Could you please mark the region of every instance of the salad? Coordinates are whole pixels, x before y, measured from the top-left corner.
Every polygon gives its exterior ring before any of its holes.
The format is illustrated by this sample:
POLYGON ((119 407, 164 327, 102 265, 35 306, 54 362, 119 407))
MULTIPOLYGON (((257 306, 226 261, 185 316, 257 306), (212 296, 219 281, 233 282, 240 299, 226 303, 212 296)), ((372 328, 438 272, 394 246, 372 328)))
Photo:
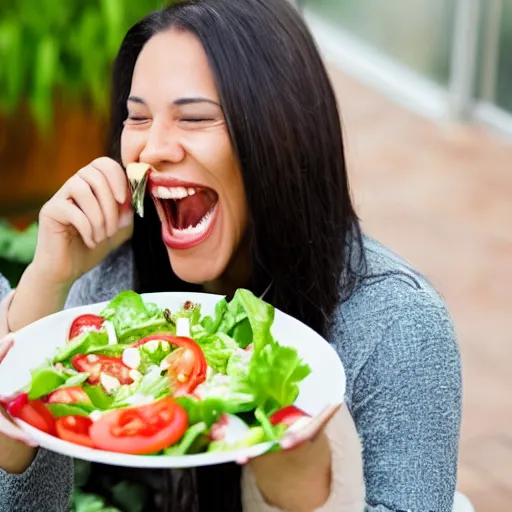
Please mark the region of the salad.
POLYGON ((70 326, 65 345, 57 349, 52 359, 31 372, 31 381, 25 388, 2 402, 8 413, 40 430, 69 442, 96 449, 135 455, 182 455, 238 449, 262 442, 279 440, 287 430, 296 428, 309 420, 309 416, 293 405, 299 393, 298 384, 310 374, 310 367, 303 362, 294 348, 280 345, 271 334, 275 308, 244 289, 239 289, 230 301, 223 299, 217 302, 213 316, 202 315, 200 305, 187 301, 175 312, 144 301, 140 295, 132 291, 120 292, 98 315, 86 314, 76 317, 70 326))

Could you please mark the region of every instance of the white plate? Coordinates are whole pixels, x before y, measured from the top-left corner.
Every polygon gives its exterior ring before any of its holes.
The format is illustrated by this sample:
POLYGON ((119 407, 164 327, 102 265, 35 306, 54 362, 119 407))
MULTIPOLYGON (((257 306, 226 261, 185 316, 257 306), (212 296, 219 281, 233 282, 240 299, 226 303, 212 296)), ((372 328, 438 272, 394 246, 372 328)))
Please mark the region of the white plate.
MULTIPOLYGON (((297 320, 276 309, 272 333, 280 344, 294 347, 313 372, 300 385, 300 394, 295 404, 309 414, 316 415, 326 406, 343 403, 345 390, 345 374, 343 366, 335 350, 317 333, 297 320)), ((42 364, 54 355, 56 348, 64 345, 71 322, 78 316, 85 313, 98 314, 108 302, 104 302, 63 311, 44 318, 15 333, 15 343, 0 368, 0 396, 11 395, 29 382, 31 377, 30 370, 42 364)), ((149 456, 121 454, 79 446, 46 434, 19 420, 18 424, 41 446, 58 453, 85 460, 126 467, 167 468, 192 467, 217 464, 236 460, 245 456, 254 457, 262 454, 270 448, 270 443, 262 443, 242 450, 181 456, 149 456)), ((167 293, 142 294, 144 300, 172 310, 178 310, 186 300, 201 304, 202 314, 213 314, 215 305, 223 296, 198 293, 167 293)))

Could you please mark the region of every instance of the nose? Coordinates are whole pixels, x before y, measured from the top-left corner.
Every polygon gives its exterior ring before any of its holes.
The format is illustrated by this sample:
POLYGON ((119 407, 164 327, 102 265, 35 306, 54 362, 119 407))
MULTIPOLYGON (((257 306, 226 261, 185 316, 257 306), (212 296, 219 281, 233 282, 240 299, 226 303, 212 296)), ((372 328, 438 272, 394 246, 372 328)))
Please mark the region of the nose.
POLYGON ((140 161, 147 163, 158 169, 160 163, 180 163, 185 157, 186 152, 179 140, 179 135, 176 128, 171 125, 164 123, 158 123, 154 122, 147 133, 147 138, 140 154, 140 161))

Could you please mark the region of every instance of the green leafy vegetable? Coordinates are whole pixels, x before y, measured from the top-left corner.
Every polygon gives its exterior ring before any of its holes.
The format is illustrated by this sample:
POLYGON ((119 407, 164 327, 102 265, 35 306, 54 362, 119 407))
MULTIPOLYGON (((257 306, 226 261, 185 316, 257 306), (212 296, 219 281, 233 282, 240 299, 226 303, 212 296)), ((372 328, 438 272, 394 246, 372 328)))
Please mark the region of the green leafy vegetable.
POLYGON ((67 378, 67 380, 59 387, 62 388, 66 388, 79 386, 83 384, 88 378, 89 377, 89 373, 77 373, 67 378))
POLYGON ((135 394, 147 397, 153 397, 155 400, 170 395, 171 391, 168 376, 162 375, 160 369, 156 366, 154 366, 145 374, 141 380, 132 384, 121 386, 116 392, 114 396, 113 407, 119 407, 129 405, 129 398, 135 394))
POLYGON ((227 412, 227 411, 225 402, 219 399, 209 398, 202 400, 187 396, 176 398, 176 402, 180 404, 187 412, 189 420, 189 425, 193 425, 197 423, 204 423, 209 427, 218 420, 222 413, 227 412))
POLYGON ((104 390, 102 386, 98 385, 84 385, 83 388, 85 392, 88 396, 95 408, 101 410, 105 410, 109 409, 112 405, 113 397, 109 396, 104 390))
POLYGON ((171 351, 171 347, 169 343, 161 340, 157 341, 153 342, 149 342, 143 345, 139 348, 139 352, 141 357, 141 368, 144 372, 150 365, 160 365, 164 358, 168 356, 171 351))
POLYGON ((269 304, 258 298, 248 290, 240 289, 235 294, 234 299, 237 298, 245 311, 252 331, 252 341, 255 353, 258 353, 267 343, 270 338, 272 338, 271 329, 274 319, 274 308, 269 304))
POLYGON ((66 378, 62 373, 52 368, 43 368, 32 373, 32 378, 29 391, 28 392, 28 396, 30 400, 35 400, 44 396, 56 389, 66 382, 66 378))
POLYGON ((185 455, 189 453, 193 453, 195 451, 192 448, 194 444, 200 436, 205 435, 208 431, 208 425, 204 422, 200 422, 195 424, 188 428, 180 442, 177 444, 164 450, 164 455, 175 456, 180 456, 185 455))
POLYGON ((254 353, 250 363, 248 382, 255 395, 255 402, 265 413, 270 414, 282 407, 293 404, 299 393, 298 383, 307 377, 311 371, 309 366, 303 363, 297 352, 294 348, 279 345, 274 341, 269 339, 264 347, 257 353, 254 353))
POLYGON ((202 350, 208 365, 218 372, 222 373, 226 373, 226 367, 233 351, 238 350, 238 345, 234 340, 224 333, 220 332, 217 333, 204 335, 194 338, 202 350))
POLYGON ((125 344, 133 342, 153 333, 173 333, 175 330, 174 326, 165 317, 164 311, 152 304, 145 304, 141 296, 135 292, 128 290, 117 295, 104 309, 100 315, 112 322, 119 342, 125 344))
POLYGON ((238 449, 245 448, 261 443, 265 441, 265 433, 262 427, 256 426, 258 427, 251 427, 245 436, 238 442, 229 444, 225 441, 221 440, 211 442, 208 447, 208 452, 215 452, 233 450, 238 449))
POLYGON ((271 441, 275 441, 277 438, 277 436, 273 426, 268 417, 260 408, 257 408, 254 414, 256 419, 260 424, 265 434, 267 440, 271 441))
POLYGON ((213 318, 210 316, 205 316, 201 323, 202 327, 210 334, 215 333, 219 331, 219 327, 225 315, 228 308, 228 303, 224 297, 216 303, 215 310, 215 314, 213 318))
POLYGON ((190 326, 192 334, 194 333, 194 328, 197 326, 202 328, 201 321, 201 305, 188 302, 183 305, 183 307, 172 315, 173 320, 175 324, 178 318, 188 318, 190 322, 190 326))
POLYGON ((46 406, 50 411, 54 417, 71 416, 82 416, 87 417, 94 409, 95 411, 94 407, 88 404, 46 404, 46 406))
POLYGON ((58 350, 53 360, 55 362, 53 363, 62 362, 69 359, 75 355, 85 353, 92 348, 96 348, 108 346, 108 334, 104 331, 96 332, 98 331, 92 331, 81 334, 72 340, 63 347, 58 350))
POLYGON ((91 354, 104 355, 116 357, 120 357, 126 348, 130 347, 132 344, 114 344, 112 345, 92 346, 85 350, 84 354, 91 354))

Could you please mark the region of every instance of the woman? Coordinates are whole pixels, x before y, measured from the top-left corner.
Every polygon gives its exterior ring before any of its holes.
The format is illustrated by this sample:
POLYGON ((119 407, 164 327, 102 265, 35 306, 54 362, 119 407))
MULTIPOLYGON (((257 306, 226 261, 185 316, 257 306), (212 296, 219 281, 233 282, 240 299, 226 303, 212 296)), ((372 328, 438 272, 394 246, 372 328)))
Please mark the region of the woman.
MULTIPOLYGON (((106 300, 127 287, 140 292, 199 290, 230 295, 243 285, 324 335, 338 351, 347 371, 346 403, 326 425, 320 419, 315 428, 290 441, 292 449, 255 459, 243 467, 228 465, 198 470, 138 473, 154 487, 157 497, 146 509, 179 512, 202 510, 245 510, 450 511, 455 490, 461 398, 460 359, 451 321, 439 296, 418 273, 381 245, 362 235, 350 200, 337 107, 333 91, 312 38, 294 8, 284 0, 207 0, 183 3, 148 16, 127 33, 114 68, 111 158, 99 158, 73 176, 41 210, 38 243, 34 260, 24 274, 14 295, 4 300, 4 330, 14 330, 60 309, 106 300), (124 168, 137 160, 153 167, 143 218, 133 216, 124 168)), ((0 510, 66 510, 71 484, 71 463, 67 458, 1 436, 0 445, 0 510)), ((0 429, 10 437, 22 436, 5 420, 0 429)), ((112 475, 112 467, 96 467, 95 474, 112 475)))

